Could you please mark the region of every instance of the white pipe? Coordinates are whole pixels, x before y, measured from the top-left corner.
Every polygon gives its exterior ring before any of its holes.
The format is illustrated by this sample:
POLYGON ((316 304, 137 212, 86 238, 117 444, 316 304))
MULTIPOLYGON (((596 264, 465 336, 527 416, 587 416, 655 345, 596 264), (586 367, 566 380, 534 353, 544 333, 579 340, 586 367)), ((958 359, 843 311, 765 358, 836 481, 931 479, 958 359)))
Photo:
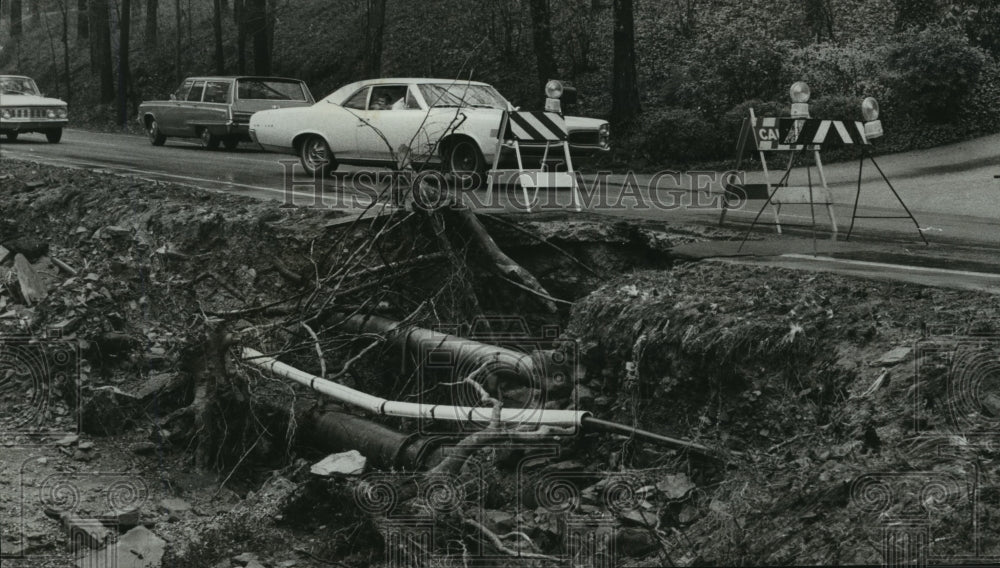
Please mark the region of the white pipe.
MULTIPOLYGON (((283 377, 287 378, 337 400, 364 409, 376 415, 416 418, 425 418, 448 421, 482 423, 487 424, 492 421, 493 409, 488 407, 474 407, 424 404, 420 403, 393 401, 358 391, 297 369, 245 346, 242 351, 243 360, 283 377)), ((565 426, 581 426, 582 419, 591 414, 585 411, 520 408, 501 408, 500 421, 507 424, 565 426)))

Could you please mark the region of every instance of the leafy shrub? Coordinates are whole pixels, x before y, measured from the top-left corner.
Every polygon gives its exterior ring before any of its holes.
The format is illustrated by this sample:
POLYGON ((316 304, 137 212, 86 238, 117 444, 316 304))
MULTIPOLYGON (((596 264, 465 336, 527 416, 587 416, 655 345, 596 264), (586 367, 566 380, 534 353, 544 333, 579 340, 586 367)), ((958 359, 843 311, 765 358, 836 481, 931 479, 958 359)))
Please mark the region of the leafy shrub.
POLYGON ((814 118, 829 120, 854 121, 859 121, 863 119, 861 112, 861 103, 863 99, 860 97, 841 95, 835 95, 831 96, 818 97, 810 101, 810 116, 814 118))
POLYGON ((689 82, 678 91, 678 99, 684 106, 704 108, 709 116, 719 116, 727 109, 746 100, 757 99, 767 100, 775 99, 791 85, 783 68, 791 50, 789 42, 776 41, 772 38, 747 34, 730 34, 720 39, 713 35, 702 42, 694 51, 688 63, 689 82))
POLYGON ((794 80, 802 80, 810 85, 813 95, 819 97, 834 95, 880 96, 882 92, 873 92, 872 86, 884 71, 887 48, 868 45, 858 42, 845 45, 815 44, 792 50, 786 65, 786 72, 794 80))
POLYGON ((666 163, 677 164, 719 157, 724 146, 715 126, 694 110, 674 107, 668 107, 643 113, 642 123, 638 126, 632 141, 632 151, 635 156, 656 163, 666 163))
POLYGON ((896 100, 913 112, 931 122, 944 122, 954 117, 960 105, 972 92, 986 63, 986 56, 982 51, 969 45, 968 40, 953 28, 930 27, 922 31, 904 33, 898 44, 890 50, 887 63, 890 70, 886 75, 887 83, 895 90, 896 100))

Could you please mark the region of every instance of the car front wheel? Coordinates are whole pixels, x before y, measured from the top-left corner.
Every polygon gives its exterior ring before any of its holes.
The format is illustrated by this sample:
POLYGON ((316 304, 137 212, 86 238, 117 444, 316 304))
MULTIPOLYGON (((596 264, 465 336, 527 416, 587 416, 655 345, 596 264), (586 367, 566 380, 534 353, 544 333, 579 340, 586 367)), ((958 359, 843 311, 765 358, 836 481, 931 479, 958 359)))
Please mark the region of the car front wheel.
POLYGON ((239 139, 235 136, 228 136, 223 138, 222 142, 225 149, 231 151, 237 148, 239 143, 239 139))
POLYGON ((218 148, 220 143, 220 139, 211 133, 207 128, 203 128, 200 135, 203 147, 209 150, 213 150, 218 148))
POLYGON ((57 129, 52 129, 45 132, 46 137, 48 142, 54 144, 60 142, 62 136, 63 128, 55 128, 57 129))
POLYGON ((312 175, 327 175, 336 169, 337 165, 326 141, 321 136, 310 136, 301 144, 300 153, 300 159, 303 167, 307 174, 312 175))
POLYGON ((149 121, 147 129, 147 134, 152 145, 157 146, 163 146, 167 137, 160 132, 156 119, 153 119, 149 121))
POLYGON ((447 171, 455 176, 457 183, 463 188, 476 189, 484 185, 486 174, 486 167, 485 160, 475 143, 470 140, 461 139, 450 145, 447 155, 446 165, 447 171))
POLYGON ((6 133, 6 137, 8 140, 13 141, 17 140, 19 133, 20 132, 13 131, 12 132, 8 132, 6 133))

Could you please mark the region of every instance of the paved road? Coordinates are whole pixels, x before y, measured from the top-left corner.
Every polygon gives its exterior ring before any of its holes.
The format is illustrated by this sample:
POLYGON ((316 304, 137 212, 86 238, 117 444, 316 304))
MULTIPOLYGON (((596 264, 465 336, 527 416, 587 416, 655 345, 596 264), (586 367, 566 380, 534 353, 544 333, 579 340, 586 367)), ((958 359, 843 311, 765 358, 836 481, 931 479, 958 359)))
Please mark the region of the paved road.
MULTIPOLYGON (((47 144, 41 135, 24 135, 14 142, 0 140, 0 156, 89 169, 100 169, 255 197, 315 204, 315 183, 303 177, 294 156, 264 153, 243 144, 236 152, 202 150, 194 140, 170 139, 165 147, 152 147, 143 136, 100 133, 68 129, 61 144, 47 144), (298 172, 298 177, 289 178, 289 171, 298 172)), ((917 218, 924 235, 932 241, 1000 247, 1000 178, 1000 134, 948 146, 876 158, 917 218)), ((705 183, 703 192, 692 189, 699 181, 689 178, 636 175, 633 182, 625 176, 611 176, 590 195, 586 209, 603 214, 708 224, 718 221, 719 183, 705 183)), ((322 183, 325 206, 365 206, 375 192, 375 181, 356 168, 344 168, 347 173, 322 183)), ((857 182, 858 162, 831 164, 825 168, 836 204, 835 211, 843 232, 848 226, 857 182)), ((860 214, 869 215, 896 215, 904 213, 869 161, 865 164, 860 214)), ((917 240, 917 229, 910 220, 858 220, 857 229, 867 239, 888 237, 906 241, 917 240)), ((514 209, 511 200, 520 201, 521 192, 509 185, 498 202, 485 203, 485 192, 470 194, 482 207, 514 209)), ((794 224, 810 221, 809 206, 786 206, 782 215, 784 222, 794 224)), ((751 201, 745 209, 728 216, 735 226, 746 225, 763 203, 751 201)), ((541 193, 548 206, 566 207, 571 195, 563 189, 541 193)), ((800 168, 792 172, 792 184, 802 183, 807 174, 800 168)), ((824 208, 816 207, 816 216, 825 231, 827 219, 824 208)), ((597 178, 588 176, 584 182, 592 189, 597 178)), ((769 211, 761 218, 770 221, 769 211)))

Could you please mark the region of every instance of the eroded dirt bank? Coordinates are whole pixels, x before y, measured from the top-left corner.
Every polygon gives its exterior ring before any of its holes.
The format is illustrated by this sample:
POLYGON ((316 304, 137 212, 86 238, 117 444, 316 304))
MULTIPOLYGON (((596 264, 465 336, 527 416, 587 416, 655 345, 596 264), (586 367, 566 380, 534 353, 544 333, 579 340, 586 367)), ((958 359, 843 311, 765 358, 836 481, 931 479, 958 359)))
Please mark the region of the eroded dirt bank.
MULTIPOLYGON (((678 244, 733 235, 664 224, 617 224, 586 216, 484 217, 480 221, 504 252, 536 277, 546 296, 510 272, 500 272, 457 217, 400 211, 357 223, 337 212, 299 209, 102 174, 0 161, 0 244, 11 253, 0 262, 0 407, 3 418, 0 498, 4 565, 68 566, 89 547, 66 551, 66 512, 97 521, 118 512, 112 533, 125 537, 141 521, 162 544, 162 566, 251 566, 251 555, 267 568, 339 565, 592 565, 609 556, 622 566, 882 563, 889 546, 917 541, 929 560, 998 556, 996 433, 1000 427, 996 297, 765 268, 674 263, 669 248, 678 244), (478 401, 477 392, 460 385, 429 391, 414 359, 386 337, 349 331, 344 322, 361 313, 527 349, 546 341, 559 343, 575 365, 568 381, 544 400, 550 408, 580 408, 602 418, 697 442, 727 455, 722 461, 621 436, 594 433, 541 438, 530 445, 486 444, 455 475, 391 472, 319 478, 309 468, 333 450, 303 436, 299 410, 319 397, 232 357, 239 346, 252 346, 303 370, 373 394, 400 400, 478 401), (81 364, 47 382, 18 362, 23 355, 52 354, 51 344, 63 346, 81 364), (577 529, 595 537, 596 546, 582 549, 569 538, 577 529), (402 533, 423 539, 397 549, 391 539, 402 533), (26 289, 19 277, 30 269, 38 278, 26 289), (415 497, 406 492, 404 478, 419 488, 415 497)), ((505 385, 501 403, 535 400, 531 385, 505 385)), ((379 419, 380 423, 408 434, 422 427, 411 420, 379 419)), ((433 378, 459 384, 474 369, 447 369, 433 378)))

